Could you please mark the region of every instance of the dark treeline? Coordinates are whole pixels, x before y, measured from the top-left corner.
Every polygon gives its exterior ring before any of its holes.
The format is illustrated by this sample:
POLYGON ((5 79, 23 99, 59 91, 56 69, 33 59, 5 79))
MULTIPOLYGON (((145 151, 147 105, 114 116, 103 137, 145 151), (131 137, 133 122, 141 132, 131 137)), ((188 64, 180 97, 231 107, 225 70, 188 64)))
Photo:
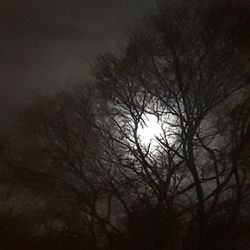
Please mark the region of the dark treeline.
POLYGON ((17 129, 9 136, 2 136, 0 148, 1 186, 0 249, 30 249, 143 250, 233 250, 250 249, 250 200, 249 195, 250 175, 250 128, 249 43, 250 7, 247 1, 226 1, 170 0, 163 4, 159 3, 158 14, 149 15, 129 34, 126 49, 120 55, 112 54, 99 55, 92 67, 93 81, 49 97, 35 97, 17 119, 17 129), (146 144, 139 130, 149 125, 150 116, 155 116, 160 126, 159 133, 146 144))

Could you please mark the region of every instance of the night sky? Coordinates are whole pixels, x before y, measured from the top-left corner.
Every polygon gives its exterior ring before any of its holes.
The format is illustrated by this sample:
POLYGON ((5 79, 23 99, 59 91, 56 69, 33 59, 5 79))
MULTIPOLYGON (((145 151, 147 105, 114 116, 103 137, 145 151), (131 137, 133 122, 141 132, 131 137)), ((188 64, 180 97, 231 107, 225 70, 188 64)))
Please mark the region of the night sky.
POLYGON ((1 34, 0 43, 0 121, 1 119, 0 128, 1 130, 11 126, 11 122, 13 115, 24 102, 27 101, 34 92, 39 93, 55 92, 58 88, 73 85, 71 84, 83 82, 88 73, 88 66, 100 52, 104 52, 117 50, 125 40, 126 34, 131 24, 141 17, 145 13, 152 10, 155 6, 155 0, 35 0, 0 0, 0 30, 1 34))

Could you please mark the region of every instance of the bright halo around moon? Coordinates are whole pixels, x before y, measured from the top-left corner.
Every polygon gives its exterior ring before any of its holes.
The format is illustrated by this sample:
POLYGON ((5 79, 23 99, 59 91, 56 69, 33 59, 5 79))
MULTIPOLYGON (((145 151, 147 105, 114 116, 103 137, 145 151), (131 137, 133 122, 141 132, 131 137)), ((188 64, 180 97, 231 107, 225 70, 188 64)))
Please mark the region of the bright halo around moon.
POLYGON ((162 133, 162 128, 156 116, 152 114, 148 114, 146 115, 145 115, 144 119, 139 126, 137 133, 138 133, 138 136, 142 144, 147 146, 149 144, 154 147, 158 146, 157 137, 160 137, 162 133))

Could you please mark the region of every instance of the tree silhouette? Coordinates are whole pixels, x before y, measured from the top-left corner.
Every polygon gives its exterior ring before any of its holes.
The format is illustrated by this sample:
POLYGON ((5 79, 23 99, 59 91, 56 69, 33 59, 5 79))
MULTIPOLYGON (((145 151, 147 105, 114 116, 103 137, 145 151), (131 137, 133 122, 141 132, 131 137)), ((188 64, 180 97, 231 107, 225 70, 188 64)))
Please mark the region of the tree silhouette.
POLYGON ((22 185, 36 193, 51 195, 75 208, 84 228, 95 248, 120 249, 222 249, 237 249, 237 228, 243 217, 243 211, 248 200, 249 192, 249 59, 242 51, 246 51, 247 37, 243 34, 248 26, 249 16, 242 6, 230 1, 218 2, 193 0, 188 2, 178 1, 169 1, 160 6, 159 13, 149 16, 133 30, 129 38, 125 51, 118 55, 109 54, 99 56, 93 68, 94 82, 90 91, 73 91, 35 100, 27 110, 22 113, 18 137, 7 152, 2 149, 1 159, 19 179, 22 185), (155 116, 161 130, 148 142, 143 141, 140 129, 149 125, 148 116, 155 116))
POLYGON ((112 157, 116 156, 120 172, 123 165, 123 172, 133 171, 128 176, 136 176, 141 181, 137 191, 144 184, 147 189, 147 196, 151 196, 156 207, 163 211, 170 205, 178 209, 181 214, 196 210, 193 220, 197 222, 198 249, 209 249, 208 236, 213 217, 222 214, 229 217, 228 221, 234 220, 238 216, 243 193, 242 185, 245 179, 245 174, 239 161, 240 155, 239 151, 240 145, 235 145, 241 125, 242 136, 240 144, 245 142, 249 128, 249 115, 244 111, 245 117, 240 121, 235 120, 236 125, 231 126, 229 116, 230 110, 240 116, 233 108, 238 105, 244 106, 247 101, 249 88, 249 63, 240 51, 243 41, 238 41, 240 27, 244 28, 246 21, 239 13, 233 13, 232 5, 228 2, 215 4, 210 2, 193 1, 186 3, 178 1, 162 7, 161 13, 147 18, 145 26, 141 26, 131 35, 126 51, 122 56, 108 55, 100 57, 94 70, 97 81, 97 85, 107 103, 108 114, 110 118, 106 132, 114 143, 111 150, 116 152, 112 157), (148 114, 155 114, 162 126, 162 135, 157 138, 159 145, 155 150, 142 144, 139 139, 138 128, 148 114), (168 136, 164 123, 173 128, 168 136), (118 152, 119 147, 126 153, 122 156, 118 152), (223 117, 223 121, 218 118, 218 113, 223 117), (222 133, 220 127, 229 124, 225 126, 222 133), (178 206, 179 201, 184 208, 178 206), (175 186, 177 178, 179 182, 175 186), (131 156, 128 160, 127 154, 131 156))

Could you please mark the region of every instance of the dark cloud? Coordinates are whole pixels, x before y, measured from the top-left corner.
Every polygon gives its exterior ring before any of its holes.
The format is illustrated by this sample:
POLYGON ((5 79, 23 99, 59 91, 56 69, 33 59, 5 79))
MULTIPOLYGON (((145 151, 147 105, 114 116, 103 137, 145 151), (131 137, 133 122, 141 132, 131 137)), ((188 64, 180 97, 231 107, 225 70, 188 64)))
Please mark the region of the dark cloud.
POLYGON ((15 109, 29 97, 29 94, 34 91, 53 91, 59 86, 64 86, 73 82, 80 81, 86 76, 88 69, 88 65, 99 52, 116 49, 124 38, 124 32, 131 22, 154 7, 154 0, 59 0, 0 0, 0 31, 1 35, 0 42, 1 49, 0 54, 0 118, 2 121, 0 128, 10 124, 8 120, 15 109))

